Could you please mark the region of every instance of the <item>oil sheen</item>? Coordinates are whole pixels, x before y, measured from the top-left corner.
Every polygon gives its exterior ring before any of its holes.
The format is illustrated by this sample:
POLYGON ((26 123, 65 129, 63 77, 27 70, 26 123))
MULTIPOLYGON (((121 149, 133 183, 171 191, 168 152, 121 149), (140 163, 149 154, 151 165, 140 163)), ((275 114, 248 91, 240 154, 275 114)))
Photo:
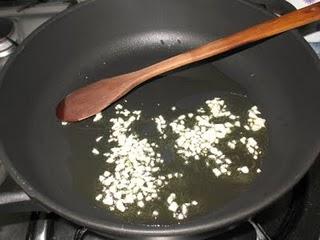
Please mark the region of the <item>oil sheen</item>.
MULTIPOLYGON (((205 64, 200 66, 184 70, 147 83, 135 90, 119 101, 102 112, 103 118, 95 123, 92 118, 80 122, 61 126, 71 147, 72 153, 69 158, 69 162, 75 190, 90 204, 126 222, 153 225, 164 225, 191 220, 215 211, 245 192, 263 169, 262 162, 267 150, 268 137, 266 128, 255 131, 241 127, 222 138, 216 146, 231 162, 228 169, 229 174, 214 175, 212 166, 208 167, 208 156, 199 156, 199 160, 194 160, 191 155, 186 161, 185 156, 177 153, 176 141, 179 136, 168 125, 182 115, 186 115, 185 126, 192 126, 200 108, 205 106, 206 101, 218 98, 222 99, 230 112, 238 116, 241 126, 247 125, 249 109, 256 105, 247 95, 244 89, 237 83, 220 72, 210 64, 205 64), (132 124, 131 131, 141 139, 145 139, 157 145, 157 151, 163 160, 160 170, 153 174, 167 176, 169 174, 180 173, 183 177, 167 179, 168 184, 161 187, 156 197, 150 201, 144 201, 144 206, 140 207, 135 204, 128 206, 125 211, 112 210, 101 201, 97 201, 96 197, 104 187, 98 179, 105 171, 114 172, 114 165, 106 164, 107 157, 102 154, 107 153, 116 145, 108 140, 112 132, 110 119, 119 118, 114 107, 118 104, 130 111, 141 110, 140 118, 132 124), (173 192, 176 196, 175 200, 178 204, 189 203, 187 216, 182 219, 173 216, 173 212, 168 209, 169 205, 167 199, 173 192), (254 160, 245 143, 240 143, 242 138, 253 138, 259 147, 259 156, 254 160), (166 137, 160 133, 154 119, 162 115, 167 124, 166 137), (234 149, 227 144, 234 140, 236 143, 234 149), (197 204, 191 205, 192 201, 196 200, 197 204), (191 112, 193 117, 187 118, 191 112), (98 151, 94 155, 93 148, 98 151), (245 167, 244 173, 240 168, 245 167), (99 136, 103 137, 96 141, 99 136)), ((204 107, 202 114, 210 115, 208 108, 204 107)), ((222 117, 218 121, 225 122, 228 120, 222 117)))

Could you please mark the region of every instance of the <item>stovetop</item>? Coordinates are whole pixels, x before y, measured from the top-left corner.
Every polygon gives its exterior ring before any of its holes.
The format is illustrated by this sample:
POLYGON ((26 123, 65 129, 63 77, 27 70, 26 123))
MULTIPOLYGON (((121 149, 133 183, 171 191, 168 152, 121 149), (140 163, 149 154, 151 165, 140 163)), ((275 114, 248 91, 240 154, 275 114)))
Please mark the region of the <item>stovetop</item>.
MULTIPOLYGON (((247 222, 241 224, 227 232, 210 240, 299 240, 303 239, 310 240, 320 240, 320 155, 315 163, 303 179, 288 193, 272 205, 255 216, 247 222)), ((32 212, 30 213, 0 214, 0 240, 74 240, 106 240, 106 238, 101 237, 80 226, 74 224, 54 214, 32 212)), ((37 27, 56 14, 80 1, 56 1, 38 4, 39 1, 20 1, 25 3, 21 5, 9 6, 0 0, 0 18, 10 19, 14 23, 15 31, 8 36, 6 43, 1 45, 1 38, 0 41, 0 70, 10 56, 11 50, 14 51, 15 47, 20 43, 37 27), (3 53, 5 57, 1 57, 3 53)), ((18 187, 10 177, 6 177, 5 171, 0 160, 0 192, 11 190, 18 187)), ((308 33, 307 39, 320 58, 320 37, 315 39, 315 35, 309 36, 310 28, 302 30, 308 33)), ((247 0, 250 2, 272 2, 272 8, 282 9, 283 0, 270 0, 266 1, 256 0, 247 0)), ((319 30, 319 26, 312 26, 312 30, 319 30)), ((288 0, 292 3, 299 2, 299 0, 288 0)), ((305 1, 300 0, 302 2, 316 2, 311 0, 305 1)), ((266 5, 260 4, 268 9, 266 5)))
MULTIPOLYGON (((255 216, 250 220, 223 234, 209 240, 305 240, 320 240, 320 179, 320 155, 315 163, 305 177, 288 193, 272 205, 255 216)), ((0 239, 13 240, 91 240, 108 240, 99 236, 56 215, 36 212, 31 213, 0 214, 0 239)), ((11 179, 7 178, 4 184, 0 187, 0 191, 10 188, 14 185, 11 179)))

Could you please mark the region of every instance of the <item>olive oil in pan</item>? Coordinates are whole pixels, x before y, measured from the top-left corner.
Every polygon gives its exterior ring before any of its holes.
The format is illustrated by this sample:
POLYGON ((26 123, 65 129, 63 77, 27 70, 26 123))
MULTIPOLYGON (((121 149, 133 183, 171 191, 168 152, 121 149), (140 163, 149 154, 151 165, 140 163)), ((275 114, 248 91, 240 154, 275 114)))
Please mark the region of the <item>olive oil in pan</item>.
MULTIPOLYGON (((97 206, 127 222, 146 224, 167 224, 187 221, 199 216, 212 212, 229 202, 245 191, 259 173, 262 159, 267 147, 267 131, 265 127, 255 130, 252 122, 248 122, 249 114, 257 114, 257 110, 251 110, 254 105, 245 95, 242 88, 208 64, 164 77, 155 81, 147 83, 101 113, 104 117, 95 123, 92 118, 81 122, 63 126, 70 143, 73 149, 73 153, 69 160, 75 182, 75 188, 91 204, 97 206), (145 149, 152 148, 147 154, 153 161, 150 172, 142 176, 150 176, 154 179, 146 180, 141 187, 147 189, 134 191, 129 188, 132 171, 127 174, 123 169, 117 174, 125 174, 129 175, 125 186, 121 186, 120 181, 113 180, 111 185, 107 180, 111 175, 115 177, 117 166, 116 160, 111 163, 106 163, 107 159, 115 156, 114 149, 119 147, 119 142, 109 140, 114 132, 112 128, 120 118, 128 119, 132 114, 136 119, 131 123, 125 136, 132 134, 137 138, 132 140, 138 142, 146 139, 145 149), (195 133, 200 120, 199 116, 211 116, 208 122, 200 124, 198 133, 201 133, 201 127, 205 128, 206 135, 199 135, 203 138, 209 137, 207 141, 200 140, 194 140, 190 149, 183 144, 184 137, 195 133), (209 105, 214 108, 223 99, 224 112, 231 112, 212 119, 212 109, 209 105), (222 137, 223 133, 216 132, 217 143, 214 143, 210 137, 212 127, 229 132, 222 137), (194 146, 197 146, 197 141, 202 141, 202 148, 198 154, 192 154, 194 146), (211 153, 208 144, 214 145, 216 149, 215 155, 211 153), (124 187, 122 196, 111 197, 124 187), (114 189, 111 194, 109 189, 112 185, 117 185, 121 189, 114 189), (223 125, 228 122, 231 127, 223 129, 223 125), (133 115, 133 111, 142 111, 138 114, 133 115), (180 132, 181 123, 185 130, 180 132), (233 126, 237 121, 240 127, 233 126), (120 114, 127 111, 126 116, 120 114), (237 119, 230 118, 230 114, 237 119), (148 193, 150 189, 156 191, 148 193), (115 119, 113 123, 109 119, 115 119), (152 156, 154 150, 155 157, 152 156)), ((130 152, 121 156, 127 158, 134 153, 130 152)), ((128 164, 124 169, 139 167, 128 164)), ((146 172, 148 165, 144 164, 142 172, 146 172)), ((119 154, 116 159, 122 158, 119 154)), ((196 135, 187 140, 194 139, 196 135)), ((136 147, 141 147, 141 142, 136 147)), ((132 170, 135 177, 136 172, 132 170)))

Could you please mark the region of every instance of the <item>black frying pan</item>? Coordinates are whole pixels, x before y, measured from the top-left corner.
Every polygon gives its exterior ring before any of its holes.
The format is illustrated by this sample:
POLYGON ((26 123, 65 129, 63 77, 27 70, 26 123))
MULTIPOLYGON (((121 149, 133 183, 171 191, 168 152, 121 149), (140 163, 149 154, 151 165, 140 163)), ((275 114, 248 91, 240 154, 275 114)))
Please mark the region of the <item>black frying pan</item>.
POLYGON ((189 222, 162 227, 127 224, 97 208, 81 197, 73 186, 90 170, 91 162, 80 158, 76 170, 72 167, 76 164, 70 161, 75 151, 55 115, 55 106, 68 92, 85 84, 105 77, 132 71, 214 39, 227 35, 272 17, 265 12, 242 1, 208 0, 195 1, 173 0, 152 1, 148 0, 98 0, 88 2, 63 13, 39 29, 23 43, 2 72, 0 96, 0 111, 1 157, 10 174, 29 196, 51 211, 102 234, 127 238, 137 238, 161 236, 183 238, 207 234, 245 219, 265 207, 291 188, 307 171, 320 150, 320 68, 319 61, 302 38, 294 32, 287 33, 204 63, 211 68, 217 69, 236 82, 241 88, 212 84, 210 71, 204 72, 202 81, 188 78, 188 74, 194 74, 192 67, 173 73, 184 78, 185 86, 180 87, 183 81, 167 81, 173 76, 169 74, 134 91, 128 97, 133 104, 140 102, 175 102, 193 95, 201 96, 205 93, 214 96, 219 92, 235 91, 246 95, 261 107, 268 121, 269 139, 268 151, 263 161, 263 172, 245 192, 219 209, 189 222))

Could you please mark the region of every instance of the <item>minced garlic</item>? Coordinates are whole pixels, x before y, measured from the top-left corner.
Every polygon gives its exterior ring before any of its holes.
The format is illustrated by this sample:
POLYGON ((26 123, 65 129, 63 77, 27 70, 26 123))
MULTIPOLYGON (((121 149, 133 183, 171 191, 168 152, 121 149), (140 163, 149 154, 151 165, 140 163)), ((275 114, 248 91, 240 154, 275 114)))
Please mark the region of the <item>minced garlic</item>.
MULTIPOLYGON (((91 149, 93 155, 104 158, 108 171, 105 171, 97 178, 103 189, 95 195, 95 200, 102 203, 111 211, 116 211, 123 213, 133 206, 136 215, 144 215, 144 210, 150 208, 147 204, 156 200, 161 200, 174 219, 179 221, 187 218, 191 207, 196 209, 197 204, 201 205, 201 195, 197 201, 192 199, 181 201, 178 190, 169 194, 165 199, 161 199, 161 192, 173 182, 184 177, 183 172, 170 172, 163 173, 164 161, 158 143, 147 138, 142 138, 138 133, 133 131, 133 125, 141 119, 142 110, 131 111, 118 103, 115 107, 116 115, 109 120, 112 133, 97 136, 94 142, 100 145, 91 149), (111 148, 104 153, 101 149, 101 144, 112 144, 111 148)), ((178 115, 175 106, 171 107, 172 112, 176 111, 177 117, 168 121, 162 114, 152 118, 162 142, 170 135, 174 136, 173 147, 176 155, 180 157, 185 165, 191 164, 195 161, 204 163, 215 178, 232 176, 232 174, 248 174, 254 171, 249 166, 237 165, 232 157, 228 157, 225 151, 237 151, 241 146, 254 159, 258 159, 262 152, 255 137, 242 136, 238 138, 231 134, 240 129, 255 132, 265 128, 265 122, 256 106, 249 109, 246 121, 230 111, 225 101, 219 97, 206 101, 204 105, 193 112, 178 115), (227 145, 221 149, 221 143, 227 145)), ((149 216, 155 219, 162 217, 159 209, 152 209, 149 216)), ((99 122, 103 117, 103 113, 98 113, 93 117, 93 122, 99 122)), ((261 173, 261 169, 257 168, 254 172, 261 173)))
POLYGON ((97 113, 93 119, 93 123, 94 122, 100 121, 103 117, 102 113, 97 113))
POLYGON ((258 109, 257 106, 253 106, 252 108, 248 110, 248 118, 247 125, 244 127, 248 130, 255 131, 261 130, 260 129, 265 127, 265 124, 266 120, 258 116, 262 114, 261 113, 258 109))
MULTIPOLYGON (((158 198, 158 193, 162 187, 166 185, 166 180, 170 177, 159 175, 158 173, 163 162, 161 154, 157 152, 157 144, 148 142, 148 139, 140 139, 138 135, 130 132, 132 124, 140 118, 141 111, 135 111, 131 112, 118 104, 116 107, 118 117, 110 119, 113 131, 108 142, 114 142, 117 146, 110 149, 110 152, 104 153, 103 156, 106 157, 106 163, 114 166, 114 173, 103 174, 99 178, 100 183, 104 186, 103 191, 97 195, 96 200, 108 205, 110 210, 114 209, 124 213, 129 206, 134 204, 140 208, 144 208, 145 203, 158 198)), ((180 172, 171 176, 178 178, 182 176, 180 172)), ((160 126, 163 122, 163 118, 158 118, 160 126)), ((96 148, 92 153, 98 154, 96 148)))

